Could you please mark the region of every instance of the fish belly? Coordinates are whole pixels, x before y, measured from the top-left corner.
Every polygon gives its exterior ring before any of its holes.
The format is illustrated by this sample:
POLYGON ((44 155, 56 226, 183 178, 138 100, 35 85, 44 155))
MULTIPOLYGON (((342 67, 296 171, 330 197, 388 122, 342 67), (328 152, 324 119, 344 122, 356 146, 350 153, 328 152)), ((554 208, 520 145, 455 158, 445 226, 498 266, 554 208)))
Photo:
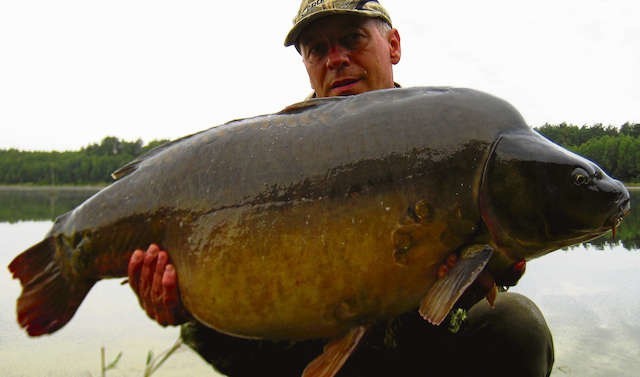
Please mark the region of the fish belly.
POLYGON ((372 322, 402 313, 417 307, 422 296, 435 281, 437 268, 448 253, 452 252, 460 241, 443 237, 447 230, 447 223, 436 218, 426 224, 401 224, 399 220, 409 204, 406 198, 398 195, 378 195, 371 197, 346 198, 339 200, 322 199, 255 208, 231 209, 211 214, 208 219, 201 219, 198 227, 211 229, 209 239, 191 239, 195 250, 177 257, 176 264, 182 297, 186 307, 198 320, 220 331, 238 336, 277 339, 299 339, 335 336, 356 325, 372 322))

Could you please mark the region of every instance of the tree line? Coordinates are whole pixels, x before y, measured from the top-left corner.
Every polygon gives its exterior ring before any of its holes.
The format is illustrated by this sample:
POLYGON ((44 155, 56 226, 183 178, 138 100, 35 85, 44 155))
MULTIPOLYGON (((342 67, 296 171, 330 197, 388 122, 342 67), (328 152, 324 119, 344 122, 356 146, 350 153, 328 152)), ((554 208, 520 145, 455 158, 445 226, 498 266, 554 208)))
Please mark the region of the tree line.
POLYGON ((15 185, 25 184, 42 185, 81 185, 104 184, 112 181, 110 174, 117 169, 134 158, 167 141, 165 140, 155 140, 144 145, 141 139, 131 142, 109 136, 98 143, 93 143, 77 151, 53 151, 49 152, 41 151, 22 151, 15 149, 0 149, 0 184, 15 185))
POLYGON ((600 124, 589 126, 585 125, 579 126, 563 123, 558 125, 546 124, 535 129, 540 133, 551 140, 595 162, 609 174, 618 179, 628 183, 633 182, 640 182, 640 124, 625 123, 619 127, 607 126, 600 124))
MULTIPOLYGON (((134 158, 167 141, 168 140, 155 140, 145 145, 141 140, 130 142, 109 135, 99 143, 91 144, 77 151, 53 152, 35 151, 22 151, 14 149, 0 149, 0 184, 68 185, 103 184, 111 182, 111 173, 134 158)), ((569 149, 594 161, 611 175, 626 182, 640 182, 640 124, 625 123, 619 127, 607 126, 600 124, 579 126, 563 123, 558 125, 545 124, 535 129, 549 139, 569 149)))

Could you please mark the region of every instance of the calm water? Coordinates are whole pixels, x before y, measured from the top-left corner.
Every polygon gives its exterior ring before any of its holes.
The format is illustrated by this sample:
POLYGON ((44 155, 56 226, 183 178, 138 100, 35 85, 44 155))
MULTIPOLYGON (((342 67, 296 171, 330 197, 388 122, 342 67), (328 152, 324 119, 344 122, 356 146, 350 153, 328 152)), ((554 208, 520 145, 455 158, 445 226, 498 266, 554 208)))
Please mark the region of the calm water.
MULTIPOLYGON (((640 229, 640 211, 638 207, 620 228, 620 242, 613 244, 604 240, 593 245, 575 247, 568 250, 561 250, 529 263, 524 277, 514 291, 524 293, 535 301, 545 315, 554 336, 556 360, 552 376, 604 376, 635 377, 640 369, 640 253, 638 248, 640 229)), ((170 347, 179 336, 176 328, 163 328, 148 320, 128 287, 120 285, 121 279, 100 282, 91 291, 70 323, 52 336, 28 338, 15 322, 15 301, 20 291, 19 285, 4 268, 0 278, 0 376, 100 376, 100 348, 105 346, 109 361, 119 352, 124 352, 117 369, 108 372, 107 376, 142 376, 148 350, 157 354, 170 347)), ((33 190, 17 192, 0 189, 0 265, 6 266, 15 255, 41 239, 51 226, 51 219, 81 202, 90 192, 70 191, 58 192, 33 190)), ((190 349, 183 347, 153 376, 217 376, 214 372, 190 349)), ((633 203, 640 203, 640 192, 631 194, 633 203)))
MULTIPOLYGON (((3 266, 0 275, 0 376, 7 377, 27 376, 32 377, 100 377, 100 349, 105 346, 107 363, 120 352, 124 353, 117 368, 107 372, 107 377, 131 376, 142 377, 148 352, 152 351, 156 355, 170 348, 179 337, 179 328, 163 328, 148 319, 137 303, 137 299, 128 286, 120 284, 123 279, 112 279, 95 285, 70 323, 50 337, 30 338, 18 327, 15 318, 15 301, 20 292, 18 280, 12 280, 6 267, 15 255, 43 237, 50 228, 56 215, 71 209, 90 195, 93 191, 46 191, 32 190, 16 192, 0 189, 0 266, 3 266), (24 209, 24 215, 20 215, 20 208, 24 209)), ((219 376, 193 352, 184 345, 155 373, 153 377, 219 376)))

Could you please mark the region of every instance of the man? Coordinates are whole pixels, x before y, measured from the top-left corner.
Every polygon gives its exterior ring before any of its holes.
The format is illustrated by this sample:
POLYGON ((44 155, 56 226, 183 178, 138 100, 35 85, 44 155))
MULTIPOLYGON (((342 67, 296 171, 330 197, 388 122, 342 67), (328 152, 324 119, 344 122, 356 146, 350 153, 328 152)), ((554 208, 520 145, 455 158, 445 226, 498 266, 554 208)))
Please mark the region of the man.
MULTIPOLYGON (((400 37, 398 31, 392 28, 390 19, 386 11, 376 2, 370 1, 363 4, 362 9, 349 12, 344 11, 334 14, 326 10, 322 10, 320 5, 306 9, 307 2, 303 2, 296 24, 285 40, 285 46, 295 45, 302 56, 315 96, 322 97, 357 94, 373 90, 391 88, 395 86, 393 79, 393 66, 399 62, 401 56, 400 37), (330 13, 332 17, 323 17, 323 13, 330 13)), ((343 2, 351 7, 355 2, 343 2)))
MULTIPOLYGON (((484 302, 474 305, 463 328, 458 334, 429 325, 414 310, 388 322, 375 325, 367 333, 354 353, 339 372, 340 376, 440 375, 457 376, 549 376, 553 362, 553 346, 550 333, 542 316, 533 303, 524 297, 505 293, 499 295, 493 311, 484 302)), ((293 27, 285 39, 285 46, 294 45, 301 55, 313 89, 312 97, 355 95, 366 91, 394 88, 393 66, 401 60, 400 34, 393 26, 389 14, 377 1, 339 0, 303 0, 293 27)), ((176 273, 166 253, 152 244, 147 251, 136 250, 131 258, 129 269, 129 280, 147 314, 162 325, 188 323, 181 328, 184 340, 221 372, 233 376, 274 375, 298 375, 311 360, 321 353, 326 340, 316 340, 293 343, 240 339, 221 334, 191 320, 180 303, 176 273)), ((480 282, 463 297, 461 306, 469 307, 485 294, 492 282, 487 283, 480 282)))

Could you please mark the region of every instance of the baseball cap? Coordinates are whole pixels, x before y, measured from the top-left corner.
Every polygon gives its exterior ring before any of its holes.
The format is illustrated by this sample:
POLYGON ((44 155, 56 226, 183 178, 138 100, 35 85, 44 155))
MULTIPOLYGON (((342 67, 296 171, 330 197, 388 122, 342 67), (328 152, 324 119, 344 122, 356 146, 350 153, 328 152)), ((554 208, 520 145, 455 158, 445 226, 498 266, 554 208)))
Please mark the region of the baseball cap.
POLYGON ((388 13, 377 0, 303 0, 298 13, 293 21, 294 25, 285 38, 285 47, 296 44, 302 30, 313 21, 325 16, 340 14, 351 14, 383 19, 390 25, 392 25, 390 17, 388 13))

